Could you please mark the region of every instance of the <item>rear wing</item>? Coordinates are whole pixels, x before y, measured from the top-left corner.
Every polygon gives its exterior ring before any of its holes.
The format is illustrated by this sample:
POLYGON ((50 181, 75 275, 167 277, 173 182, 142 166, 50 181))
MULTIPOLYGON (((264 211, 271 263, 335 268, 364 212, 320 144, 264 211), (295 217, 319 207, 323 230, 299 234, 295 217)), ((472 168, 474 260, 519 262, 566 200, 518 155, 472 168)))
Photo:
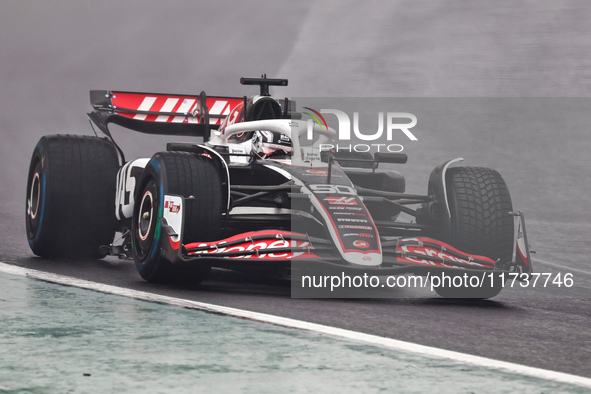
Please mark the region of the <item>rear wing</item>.
POLYGON ((225 97, 221 96, 209 97, 203 91, 199 96, 116 91, 93 90, 89 93, 93 111, 88 116, 96 133, 96 128, 112 139, 107 126, 110 122, 135 131, 152 134, 191 136, 200 136, 208 140, 211 129, 217 129, 223 120, 237 104, 245 101, 245 97, 225 97))

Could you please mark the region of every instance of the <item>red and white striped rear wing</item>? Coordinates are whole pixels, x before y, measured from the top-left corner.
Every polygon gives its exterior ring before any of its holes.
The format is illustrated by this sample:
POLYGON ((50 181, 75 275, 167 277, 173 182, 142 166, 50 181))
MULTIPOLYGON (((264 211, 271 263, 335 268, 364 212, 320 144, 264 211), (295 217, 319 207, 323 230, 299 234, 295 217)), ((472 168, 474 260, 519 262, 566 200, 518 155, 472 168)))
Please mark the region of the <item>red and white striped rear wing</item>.
POLYGON ((102 131, 109 136, 108 124, 113 123, 136 131, 153 134, 176 135, 201 136, 208 140, 210 129, 216 129, 235 106, 244 101, 245 97, 207 97, 203 91, 199 96, 112 91, 92 90, 90 94, 91 103, 94 109, 88 116, 92 122, 102 131))

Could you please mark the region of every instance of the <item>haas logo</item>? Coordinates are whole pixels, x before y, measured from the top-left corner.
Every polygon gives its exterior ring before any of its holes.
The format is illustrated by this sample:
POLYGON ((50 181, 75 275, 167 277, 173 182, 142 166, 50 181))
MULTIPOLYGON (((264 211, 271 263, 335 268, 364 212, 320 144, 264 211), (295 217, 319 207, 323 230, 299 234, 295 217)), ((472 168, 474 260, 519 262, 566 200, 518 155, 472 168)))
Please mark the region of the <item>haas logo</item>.
POLYGON ((326 197, 325 199, 329 204, 334 205, 349 205, 356 206, 358 205, 354 197, 326 197))
POLYGON ((365 241, 361 240, 357 240, 353 242, 353 245, 356 247, 364 249, 369 247, 369 243, 365 241))

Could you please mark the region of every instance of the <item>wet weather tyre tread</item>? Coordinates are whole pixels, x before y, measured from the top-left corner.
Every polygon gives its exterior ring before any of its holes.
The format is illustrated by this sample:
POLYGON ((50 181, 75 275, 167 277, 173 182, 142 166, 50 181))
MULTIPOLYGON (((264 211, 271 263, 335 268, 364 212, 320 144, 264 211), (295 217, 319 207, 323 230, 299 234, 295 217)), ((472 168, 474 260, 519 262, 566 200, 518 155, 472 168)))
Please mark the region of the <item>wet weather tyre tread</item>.
MULTIPOLYGON (((461 250, 467 253, 489 257, 496 261, 510 261, 513 251, 514 223, 513 218, 509 213, 512 209, 512 203, 508 188, 501 175, 496 170, 480 167, 455 167, 449 169, 446 175, 446 179, 451 217, 451 244, 461 250)), ((437 292, 443 297, 491 298, 497 295, 502 289, 502 283, 495 281, 494 285, 477 289, 471 288, 439 288, 437 292)))
POLYGON ((507 260, 512 257, 513 245, 513 217, 508 214, 512 209, 511 198, 507 187, 501 175, 493 169, 477 167, 457 167, 448 170, 449 200, 452 216, 452 243, 461 250, 470 253, 484 255, 495 259, 507 260))
POLYGON ((48 258, 96 258, 105 257, 99 252, 99 247, 111 243, 117 228, 115 213, 116 175, 119 168, 119 162, 115 146, 109 141, 98 137, 69 135, 51 135, 42 137, 35 148, 31 161, 27 186, 27 200, 26 227, 30 247, 36 255, 48 258), (38 206, 31 207, 32 188, 36 173, 39 184, 38 206), (31 212, 37 213, 33 220, 31 212))
POLYGON ((222 194, 223 187, 219 166, 210 158, 186 152, 162 152, 155 154, 143 173, 139 191, 136 197, 132 227, 134 256, 139 273, 145 280, 153 282, 184 282, 190 284, 196 284, 205 279, 211 268, 205 264, 190 263, 186 266, 173 265, 160 254, 161 242, 165 241, 163 232, 155 230, 148 235, 148 240, 142 242, 139 238, 139 212, 142 196, 151 185, 155 192, 155 207, 152 212, 156 214, 162 202, 159 190, 162 186, 162 194, 171 194, 194 198, 185 200, 184 211, 184 235, 181 243, 217 240, 221 234, 223 206, 224 200, 222 194), (142 251, 141 242, 150 244, 146 251, 142 251))

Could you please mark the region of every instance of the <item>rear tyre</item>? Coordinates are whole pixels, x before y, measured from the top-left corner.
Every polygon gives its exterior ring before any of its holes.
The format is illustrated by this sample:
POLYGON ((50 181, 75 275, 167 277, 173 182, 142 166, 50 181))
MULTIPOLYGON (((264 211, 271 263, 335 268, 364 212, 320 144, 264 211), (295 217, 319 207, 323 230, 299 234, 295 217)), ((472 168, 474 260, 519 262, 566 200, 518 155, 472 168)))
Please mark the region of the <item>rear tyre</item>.
MULTIPOLYGON (((513 218, 509 213, 513 209, 509 191, 501 175, 493 169, 477 167, 456 167, 448 169, 446 176, 447 190, 451 216, 451 245, 467 253, 486 256, 496 261, 510 261, 513 253, 514 223, 513 218)), ((495 276, 492 281, 487 275, 487 280, 482 287, 440 287, 435 289, 440 296, 451 298, 490 298, 495 296, 504 288, 499 276, 495 276)))
POLYGON ((66 135, 43 136, 34 149, 29 169, 26 194, 26 231, 29 244, 34 254, 48 258, 100 258, 105 256, 99 250, 99 246, 111 243, 117 228, 115 213, 116 175, 119 167, 119 163, 115 147, 111 142, 97 137, 66 135))
POLYGON ((166 236, 161 225, 164 195, 171 194, 195 198, 185 200, 184 215, 184 235, 181 243, 217 240, 221 236, 223 205, 223 187, 219 168, 211 158, 186 152, 161 152, 154 155, 143 173, 135 200, 134 213, 132 221, 132 246, 137 269, 143 279, 153 282, 183 282, 189 284, 197 284, 206 278, 210 270, 210 265, 193 262, 186 265, 174 265, 161 255, 161 243, 166 236))

